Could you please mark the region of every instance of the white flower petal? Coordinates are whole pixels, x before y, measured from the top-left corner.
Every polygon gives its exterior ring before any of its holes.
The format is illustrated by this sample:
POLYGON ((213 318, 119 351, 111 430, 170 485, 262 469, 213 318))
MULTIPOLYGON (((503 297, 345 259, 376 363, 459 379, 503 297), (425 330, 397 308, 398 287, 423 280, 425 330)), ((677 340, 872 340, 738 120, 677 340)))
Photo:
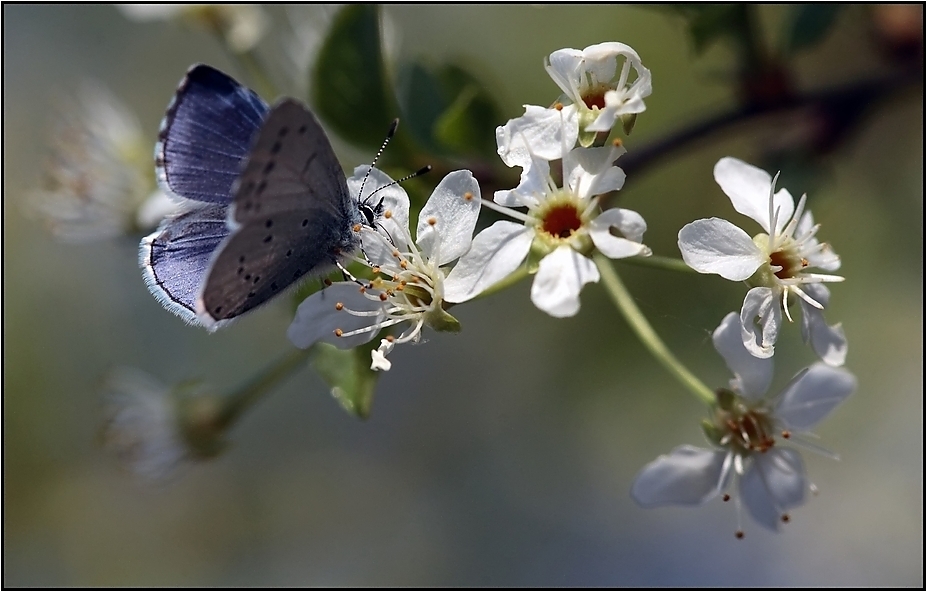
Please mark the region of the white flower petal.
POLYGON ((725 316, 721 323, 713 333, 713 341, 715 348, 724 359, 729 369, 735 376, 733 383, 734 390, 750 400, 756 400, 766 393, 772 381, 774 367, 772 358, 758 358, 751 354, 745 347, 743 343, 740 317, 736 312, 732 312, 725 316))
POLYGON ((646 229, 646 223, 641 215, 633 211, 619 208, 613 208, 603 212, 587 226, 589 235, 598 250, 610 258, 615 259, 640 255, 649 255, 651 250, 640 242, 646 229), (611 228, 617 228, 626 238, 614 236, 611 232, 611 228))
POLYGON ((557 318, 574 316, 580 309, 579 295, 585 283, 596 282, 600 279, 599 273, 593 262, 566 245, 559 247, 541 260, 531 290, 531 300, 541 310, 557 318))
POLYGON ((620 156, 626 153, 626 149, 611 145, 601 147, 587 148, 577 147, 563 155, 562 167, 564 174, 564 187, 568 187, 579 197, 583 199, 611 191, 621 189, 625 180, 625 175, 623 170, 613 164, 620 156))
POLYGON ((624 103, 619 99, 615 98, 621 95, 615 91, 607 91, 605 97, 606 107, 600 110, 598 116, 584 128, 586 132, 608 132, 614 127, 619 115, 619 110, 624 103))
POLYGON ((348 311, 373 312, 382 311, 383 303, 378 300, 365 297, 358 285, 352 282, 338 282, 311 295, 299 305, 294 319, 288 329, 287 336, 296 347, 305 349, 320 341, 332 344, 342 349, 347 349, 370 341, 377 333, 377 322, 385 317, 385 313, 380 316, 355 316, 348 311), (346 337, 338 337, 335 333, 336 329, 341 329, 344 333, 368 327, 370 330, 346 337), (342 304, 341 311, 336 307, 338 303, 342 304))
POLYGON ((767 261, 767 257, 745 232, 728 221, 716 218, 697 220, 684 226, 678 233, 678 246, 687 265, 701 273, 714 273, 733 281, 741 281, 750 277, 761 265, 767 261))
POLYGON ((578 134, 578 113, 574 104, 558 109, 546 109, 535 106, 526 105, 526 112, 524 116, 511 120, 504 126, 497 127, 496 134, 499 155, 508 166, 518 166, 522 168, 519 184, 515 189, 496 191, 494 195, 495 202, 508 207, 536 207, 540 196, 547 194, 549 175, 549 161, 563 158, 575 144, 578 134))
POLYGON ((578 123, 574 120, 570 126, 569 118, 577 119, 574 110, 560 109, 549 109, 531 105, 525 105, 525 115, 509 121, 496 129, 497 151, 507 166, 529 167, 533 160, 540 159, 550 161, 562 158, 564 153, 574 147, 578 134, 578 123))
POLYGON ((623 44, 616 42, 606 42, 587 47, 582 52, 583 60, 580 70, 582 75, 591 78, 593 82, 604 83, 609 82, 615 77, 618 63, 617 57, 629 51, 635 55, 634 50, 623 44))
POLYGON ((664 505, 697 505, 705 502, 718 495, 723 486, 724 466, 727 453, 723 451, 708 450, 686 445, 675 448, 669 455, 662 455, 642 469, 635 479, 631 491, 632 498, 642 507, 654 507, 664 505))
POLYGON ((557 85, 574 103, 582 100, 578 95, 579 81, 579 69, 583 59, 583 52, 575 49, 562 49, 551 53, 545 65, 545 69, 557 85))
MULTIPOLYGON (((361 230, 361 236, 363 253, 373 264, 383 267, 387 267, 398 264, 397 258, 393 254, 398 249, 407 250, 404 238, 397 240, 396 246, 392 243, 381 233, 364 226, 361 230)), ((399 235, 404 237, 405 234, 399 235)))
POLYGON ((820 362, 813 365, 781 395, 776 406, 775 415, 791 429, 799 432, 808 431, 827 416, 854 391, 857 385, 856 378, 849 372, 843 369, 830 367, 820 362))
POLYGON ((437 255, 436 264, 440 266, 455 260, 467 252, 470 247, 480 208, 480 187, 470 171, 460 170, 450 173, 442 179, 419 214, 417 232, 417 242, 428 259, 432 259, 437 255))
POLYGON ((470 250, 462 256, 445 280, 444 285, 444 301, 457 303, 467 301, 511 274, 521 265, 527 255, 534 237, 533 229, 513 222, 499 221, 474 236, 470 250))
POLYGON ((808 485, 801 456, 794 450, 775 447, 766 452, 753 455, 753 464, 740 481, 740 490, 742 499, 749 513, 760 525, 777 532, 782 524, 782 513, 804 503, 808 485))
MULTIPOLYGON (((823 312, 800 299, 800 304, 803 312, 801 328, 803 339, 806 343, 810 342, 816 354, 827 364, 834 367, 842 366, 845 362, 848 351, 848 343, 840 322, 831 326, 826 323, 823 312)), ((808 284, 806 288, 813 286, 823 286, 819 284, 808 284)), ((827 303, 819 301, 822 305, 827 303)))
MULTIPOLYGON (((811 236, 803 240, 803 248, 800 254, 807 259, 810 267, 816 267, 828 271, 835 271, 839 269, 841 265, 840 257, 836 254, 828 244, 821 244, 815 237, 811 236)), ((794 236, 798 239, 808 236, 815 226, 811 211, 806 211, 800 219, 795 231, 794 236)))
MULTIPOLYGON (((736 211, 753 219, 761 225, 768 234, 770 230, 769 197, 772 181, 769 173, 735 158, 725 157, 718 161, 714 168, 714 178, 731 201, 736 211)), ((774 211, 778 210, 776 230, 781 230, 792 217, 794 210, 794 201, 791 195, 784 189, 777 192, 774 197, 774 211)))
POLYGON ((594 173, 585 172, 578 176, 578 178, 571 182, 569 186, 574 188, 575 193, 579 198, 584 199, 594 196, 621 189, 625 183, 626 176, 623 170, 616 166, 610 166, 602 171, 594 173))
POLYGON ((782 312, 777 292, 770 288, 758 287, 748 291, 744 301, 741 313, 742 337, 744 345, 752 355, 762 358, 770 358, 774 353, 774 348, 781 323, 782 312))

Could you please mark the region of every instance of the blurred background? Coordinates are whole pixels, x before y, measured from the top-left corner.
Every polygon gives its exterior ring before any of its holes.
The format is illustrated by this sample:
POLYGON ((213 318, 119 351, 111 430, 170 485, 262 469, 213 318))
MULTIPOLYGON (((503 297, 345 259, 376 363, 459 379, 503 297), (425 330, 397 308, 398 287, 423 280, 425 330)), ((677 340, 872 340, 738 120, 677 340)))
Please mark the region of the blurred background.
MULTIPOLYGON (((229 450, 212 462, 191 464, 166 483, 149 485, 124 472, 100 446, 101 377, 114 366, 136 366, 169 385, 199 376, 220 389, 232 389, 291 347, 284 334, 293 313, 289 302, 278 302, 213 335, 185 325, 151 298, 137 266, 138 235, 76 245, 59 242, 23 206, 41 185, 55 116, 88 78, 107 87, 136 113, 151 145, 176 84, 190 64, 205 61, 255 85, 208 32, 176 20, 134 22, 111 6, 4 6, 3 399, 4 586, 57 586, 924 586, 924 188, 923 13, 919 5, 894 12, 857 5, 835 13, 828 29, 789 57, 786 90, 751 83, 733 42, 699 38, 697 16, 634 6, 389 6, 382 9, 391 60, 465 63, 495 100, 499 124, 522 113, 522 103, 549 105, 560 92, 543 70, 542 59, 555 49, 619 40, 635 48, 653 74, 653 93, 626 144, 630 153, 719 112, 862 82, 886 80, 887 92, 846 97, 820 126, 795 123, 796 118, 744 119, 634 172, 619 200, 649 222, 645 241, 657 254, 678 257, 675 232, 690 220, 715 216, 742 222, 712 179, 713 163, 725 155, 784 170, 780 184, 797 196, 806 191, 822 236, 841 254, 846 282, 833 286, 827 320, 843 323, 850 345, 847 367, 859 378, 858 392, 819 427, 822 445, 841 454, 840 462, 805 453, 806 466, 821 493, 794 513, 783 533, 772 534, 746 519, 746 539, 735 540, 736 509, 717 500, 699 508, 640 510, 628 496, 631 481, 644 464, 683 443, 705 446, 698 423, 706 411, 643 351, 600 287, 587 286, 576 318, 554 320, 530 305, 528 283, 454 310, 465 329, 458 335, 426 333, 427 342, 393 352, 393 370, 380 376, 371 417, 363 422, 343 411, 309 367, 295 374, 235 426, 229 450)), ((726 384, 727 373, 709 335, 728 311, 739 310, 744 291, 721 278, 617 265, 644 312, 677 355, 712 388, 726 384)), ((298 23, 306 57, 336 10, 314 7, 290 14, 267 8, 271 31, 298 23)), ((789 325, 777 349, 777 388, 815 357, 789 325)), ((763 6, 753 11, 754 32, 768 48, 780 47, 792 15, 786 6, 763 6)), ((283 36, 271 32, 258 46, 285 93, 302 92, 299 74, 289 83, 278 46, 283 36)), ((374 150, 335 140, 346 171, 369 161, 374 150)))

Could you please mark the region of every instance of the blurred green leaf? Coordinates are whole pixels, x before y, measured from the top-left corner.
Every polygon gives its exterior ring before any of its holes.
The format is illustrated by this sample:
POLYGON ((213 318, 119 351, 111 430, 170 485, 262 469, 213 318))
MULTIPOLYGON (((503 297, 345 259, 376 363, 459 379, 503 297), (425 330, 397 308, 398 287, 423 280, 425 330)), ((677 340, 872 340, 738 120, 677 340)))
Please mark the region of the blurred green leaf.
POLYGON ((750 31, 745 6, 738 4, 674 4, 666 6, 668 9, 684 17, 688 22, 689 31, 696 53, 701 53, 716 41, 726 37, 733 39, 741 39, 750 31))
POLYGON ((499 110, 491 94, 469 71, 457 65, 444 65, 438 73, 438 77, 444 88, 446 97, 451 97, 452 101, 448 107, 434 125, 434 137, 445 147, 462 154, 494 154, 496 149, 495 128, 501 123, 499 110))
POLYGON ((358 4, 344 7, 335 19, 327 37, 321 47, 312 74, 313 104, 323 119, 343 138, 361 147, 378 148, 393 118, 391 94, 385 73, 378 10, 375 5, 358 4))
POLYGON ((845 5, 833 3, 834 4, 808 4, 790 5, 788 15, 783 33, 784 39, 783 48, 788 53, 792 53, 812 46, 822 41, 835 22, 838 15, 845 5))
POLYGON ((312 366, 330 387, 332 395, 345 410, 362 419, 366 419, 370 413, 375 388, 379 373, 370 369, 371 359, 370 352, 379 345, 379 341, 375 339, 369 343, 350 350, 342 350, 328 344, 320 343, 315 346, 317 351, 312 361, 312 366))
POLYGON ((433 131, 435 123, 451 102, 446 98, 440 82, 426 67, 419 63, 415 62, 403 65, 400 70, 398 95, 401 111, 403 115, 402 121, 404 126, 420 144, 430 150, 438 150, 433 135, 433 131))
POLYGON ((481 82, 465 68, 455 65, 444 65, 436 69, 414 62, 403 69, 400 79, 400 103, 404 118, 421 145, 431 150, 453 155, 487 154, 495 152, 495 128, 500 122, 500 113, 492 96, 481 82))

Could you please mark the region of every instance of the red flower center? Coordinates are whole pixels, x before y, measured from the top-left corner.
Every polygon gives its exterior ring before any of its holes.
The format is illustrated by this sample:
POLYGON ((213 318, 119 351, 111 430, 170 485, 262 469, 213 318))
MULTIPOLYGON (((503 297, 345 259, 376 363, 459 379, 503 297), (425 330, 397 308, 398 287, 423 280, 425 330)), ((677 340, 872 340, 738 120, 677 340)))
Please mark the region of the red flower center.
POLYGON ((603 109, 605 106, 605 93, 607 89, 603 88, 597 88, 583 95, 583 101, 588 109, 596 108, 603 109))
POLYGON ((574 205, 571 204, 558 205, 553 207, 545 213, 541 227, 544 231, 553 236, 559 238, 569 238, 573 233, 582 227, 582 221, 574 205))

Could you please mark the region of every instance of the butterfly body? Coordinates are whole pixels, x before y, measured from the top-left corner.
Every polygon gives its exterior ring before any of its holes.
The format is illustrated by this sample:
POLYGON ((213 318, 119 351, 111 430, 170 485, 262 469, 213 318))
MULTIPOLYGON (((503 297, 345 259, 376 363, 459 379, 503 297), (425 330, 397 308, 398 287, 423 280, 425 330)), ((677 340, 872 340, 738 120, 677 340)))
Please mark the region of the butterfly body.
POLYGON ((164 306, 188 321, 214 329, 268 301, 306 275, 326 272, 360 248, 360 227, 368 222, 366 214, 350 195, 343 171, 324 132, 312 113, 296 99, 282 99, 271 108, 246 87, 207 65, 192 66, 167 110, 156 148, 157 177, 165 189, 186 200, 186 211, 165 221, 157 231, 142 241, 140 259, 148 287, 164 306))

